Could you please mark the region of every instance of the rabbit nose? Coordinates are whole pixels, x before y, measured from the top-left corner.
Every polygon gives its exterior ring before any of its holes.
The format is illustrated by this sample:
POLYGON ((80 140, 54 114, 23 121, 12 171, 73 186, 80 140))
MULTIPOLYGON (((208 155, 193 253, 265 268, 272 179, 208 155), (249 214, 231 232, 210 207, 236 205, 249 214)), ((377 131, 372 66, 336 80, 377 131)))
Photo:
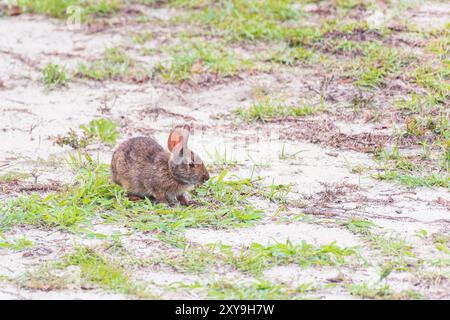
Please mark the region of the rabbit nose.
POLYGON ((210 176, 209 177, 209 173, 206 173, 203 177, 204 182, 208 180, 209 180, 210 176))

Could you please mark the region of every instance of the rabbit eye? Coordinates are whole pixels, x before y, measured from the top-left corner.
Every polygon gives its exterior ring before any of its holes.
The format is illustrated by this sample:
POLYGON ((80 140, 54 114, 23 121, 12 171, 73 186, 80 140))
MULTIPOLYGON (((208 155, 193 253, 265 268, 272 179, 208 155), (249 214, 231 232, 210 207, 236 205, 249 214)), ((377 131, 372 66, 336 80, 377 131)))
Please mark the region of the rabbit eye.
POLYGON ((190 165, 189 166, 192 168, 196 165, 192 162, 188 164, 190 165))

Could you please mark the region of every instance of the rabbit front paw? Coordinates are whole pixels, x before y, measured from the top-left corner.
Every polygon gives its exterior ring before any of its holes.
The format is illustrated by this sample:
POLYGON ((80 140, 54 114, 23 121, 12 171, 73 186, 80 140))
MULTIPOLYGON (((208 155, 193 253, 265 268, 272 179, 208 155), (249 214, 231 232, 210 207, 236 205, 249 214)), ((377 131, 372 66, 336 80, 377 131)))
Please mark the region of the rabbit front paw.
POLYGON ((178 205, 180 203, 176 195, 171 193, 167 193, 166 196, 166 201, 170 207, 174 207, 178 205))
POLYGON ((179 195, 177 198, 181 205, 187 206, 189 205, 191 201, 189 195, 186 193, 182 193, 184 194, 179 195))

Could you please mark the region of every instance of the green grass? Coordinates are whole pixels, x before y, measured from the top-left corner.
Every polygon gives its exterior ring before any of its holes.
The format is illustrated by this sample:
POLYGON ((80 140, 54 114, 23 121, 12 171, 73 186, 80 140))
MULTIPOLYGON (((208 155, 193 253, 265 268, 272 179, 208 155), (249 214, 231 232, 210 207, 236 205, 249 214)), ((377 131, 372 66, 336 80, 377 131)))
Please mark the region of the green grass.
POLYGON ((259 191, 257 195, 272 202, 282 204, 287 204, 288 202, 288 196, 291 191, 292 187, 292 184, 275 184, 273 181, 271 184, 267 185, 260 186, 259 191))
POLYGON ((444 109, 436 109, 434 114, 430 112, 429 114, 425 113, 422 115, 414 115, 407 117, 405 123, 406 129, 403 136, 409 137, 413 137, 420 138, 428 134, 431 134, 435 140, 450 140, 450 128, 449 111, 444 109))
POLYGON ((81 63, 78 67, 76 73, 79 77, 102 81, 109 79, 134 82, 142 82, 148 80, 149 76, 149 72, 134 60, 127 55, 123 49, 115 47, 104 50, 103 57, 95 60, 88 64, 81 63))
POLYGON ((380 280, 387 278, 392 271, 402 272, 405 271, 409 271, 418 266, 420 260, 414 252, 412 244, 405 238, 397 234, 371 234, 366 235, 366 238, 374 249, 379 250, 385 260, 383 265, 381 267, 380 276, 380 280))
POLYGON ((18 283, 21 287, 46 291, 55 290, 62 290, 70 288, 75 290, 101 288, 107 291, 129 295, 139 298, 156 298, 147 292, 145 286, 137 283, 132 279, 129 271, 127 271, 121 257, 116 254, 114 258, 110 257, 96 249, 91 248, 84 246, 77 245, 73 250, 57 260, 50 263, 37 269, 31 270, 13 280, 18 283))
POLYGON ((356 75, 355 85, 361 87, 365 87, 371 89, 375 89, 380 87, 385 84, 385 81, 387 77, 393 74, 401 69, 403 63, 399 55, 395 49, 386 48, 377 44, 363 49, 363 58, 360 59, 359 63, 352 64, 352 66, 356 75))
POLYGON ((188 41, 166 48, 166 51, 170 58, 169 63, 159 64, 159 71, 164 79, 170 82, 178 82, 186 80, 192 80, 195 74, 206 73, 216 74, 221 77, 227 77, 236 75, 239 71, 245 67, 250 67, 252 63, 238 58, 236 54, 227 48, 218 43, 208 42, 201 40, 188 41))
POLYGON ((423 187, 427 187, 431 188, 436 186, 445 188, 449 188, 450 182, 450 178, 448 174, 441 175, 439 174, 434 174, 422 176, 423 175, 402 173, 395 171, 391 171, 389 170, 382 173, 375 175, 376 179, 388 181, 393 181, 406 186, 409 188, 423 187))
POLYGON ((173 208, 168 208, 164 206, 153 205, 149 202, 145 202, 135 207, 127 208, 126 214, 129 216, 128 220, 130 225, 139 230, 146 231, 157 231, 160 239, 177 246, 183 247, 186 245, 183 233, 185 228, 204 227, 225 228, 251 225, 263 217, 263 211, 255 208, 247 199, 254 194, 254 187, 250 179, 225 179, 227 172, 225 169, 219 176, 213 177, 205 184, 198 187, 195 191, 193 200, 197 203, 195 206, 187 207, 180 206, 173 208))
POLYGON ((362 284, 354 284, 349 286, 349 290, 352 295, 360 296, 361 297, 371 299, 388 299, 392 297, 393 293, 393 292, 388 285, 373 286, 369 286, 369 285, 364 283, 362 284))
POLYGON ((263 271, 276 266, 283 265, 296 264, 301 268, 305 268, 321 266, 331 266, 339 268, 347 264, 349 259, 353 257, 357 257, 357 251, 353 248, 342 248, 334 243, 326 245, 313 245, 303 241, 297 245, 287 240, 285 243, 279 243, 265 246, 258 243, 252 243, 247 246, 242 246, 240 250, 235 250, 230 246, 219 243, 209 244, 204 246, 194 245, 185 245, 181 254, 173 252, 174 253, 161 254, 153 257, 144 263, 146 265, 164 265, 169 266, 178 272, 193 274, 205 274, 213 272, 215 270, 230 270, 238 270, 247 274, 260 277, 263 271))
POLYGON ((239 270, 252 274, 257 275, 261 274, 263 270, 278 265, 296 264, 302 268, 307 268, 313 266, 334 266, 338 267, 345 264, 348 257, 355 256, 357 252, 352 248, 342 248, 334 243, 323 245, 313 245, 303 241, 299 244, 295 244, 289 241, 285 243, 281 243, 265 246, 257 243, 253 243, 246 247, 242 247, 240 251, 236 255, 232 252, 230 247, 225 246, 221 246, 221 250, 226 256, 226 262, 239 270))
POLYGON ((66 268, 70 266, 76 266, 80 268, 81 281, 81 285, 85 286, 89 284, 93 284, 97 286, 126 294, 143 295, 143 289, 134 284, 129 274, 119 263, 109 258, 104 257, 94 250, 87 247, 80 246, 76 247, 75 251, 64 256, 58 266, 60 268, 66 268))
POLYGON ((94 165, 91 163, 80 170, 75 177, 71 188, 43 197, 37 194, 25 195, 15 199, 10 200, 0 206, 0 230, 4 230, 18 224, 28 224, 41 226, 54 227, 65 229, 75 229, 82 224, 88 223, 88 217, 94 216, 96 207, 100 205, 107 198, 113 197, 119 188, 110 184, 106 166, 102 165, 94 165))
POLYGON ((122 1, 120 0, 17 0, 17 4, 25 10, 32 13, 37 13, 47 15, 53 17, 62 19, 70 16, 70 8, 77 7, 81 8, 80 15, 81 21, 86 21, 89 16, 99 16, 108 15, 115 12, 120 8, 122 1))
POLYGON ((426 102, 423 98, 423 97, 414 93, 413 93, 409 99, 398 99, 395 101, 395 105, 397 109, 408 111, 411 113, 418 113, 429 108, 426 102))
POLYGON ((233 152, 228 150, 225 148, 222 150, 218 149, 220 148, 215 148, 213 153, 211 153, 207 151, 206 152, 209 158, 212 171, 213 170, 221 170, 233 168, 237 166, 242 165, 236 158, 233 152))
POLYGON ((292 1, 288 1, 264 0, 255 2, 247 0, 237 0, 233 1, 228 1, 220 2, 214 5, 205 7, 201 12, 193 14, 191 21, 199 21, 202 25, 213 27, 219 32, 223 32, 227 37, 240 40, 273 39, 281 38, 286 31, 284 27, 280 25, 281 22, 292 20, 299 17, 301 11, 292 7, 292 1))
MULTIPOLYGON (((439 164, 438 160, 435 166, 423 165, 416 159, 404 156, 400 154, 398 147, 395 147, 390 151, 383 149, 377 153, 376 158, 382 167, 382 172, 373 175, 373 177, 379 180, 391 181, 396 182, 409 188, 424 187, 433 187, 435 186, 447 188, 449 187, 450 178, 448 170, 445 164, 446 151, 443 147, 442 157, 439 164)), ((417 136, 417 126, 413 129, 410 124, 410 128, 406 131, 417 136)), ((426 148, 425 153, 420 156, 422 157, 426 157, 426 148)))
POLYGON ((33 246, 33 242, 23 237, 18 238, 13 241, 8 241, 5 239, 0 235, 0 248, 5 248, 13 250, 18 251, 29 248, 33 246))
POLYGON ((450 78, 450 69, 449 67, 450 63, 448 59, 443 66, 437 67, 428 65, 424 65, 420 66, 411 74, 412 80, 416 82, 419 85, 429 90, 433 97, 436 102, 445 104, 448 100, 450 95, 450 86, 449 82, 450 78))
POLYGON ((368 299, 390 300, 409 299, 417 300, 420 299, 424 299, 424 295, 419 292, 412 290, 404 290, 397 293, 392 290, 389 285, 385 284, 383 285, 379 284, 375 285, 370 285, 366 283, 360 284, 353 284, 348 286, 349 291, 353 295, 368 299))
POLYGON ((59 275, 54 273, 51 267, 47 266, 41 266, 33 270, 26 271, 25 273, 16 278, 9 279, 10 282, 15 283, 22 288, 37 290, 41 290, 47 292, 53 290, 60 290, 67 289, 68 286, 73 286, 73 284, 77 282, 78 278, 76 278, 77 275, 75 274, 75 279, 73 274, 69 276, 69 274, 59 275))
POLYGON ((240 118, 245 121, 252 122, 256 121, 265 122, 271 120, 277 120, 284 119, 288 117, 302 117, 315 114, 318 110, 307 105, 303 106, 289 105, 266 97, 266 98, 259 101, 250 105, 249 107, 245 108, 240 107, 234 110, 234 113, 240 118))
POLYGON ((223 264, 223 257, 214 250, 214 246, 207 246, 203 247, 197 246, 187 245, 183 250, 181 254, 173 254, 167 253, 150 259, 147 263, 151 265, 157 265, 161 264, 169 266, 178 272, 190 274, 202 274, 208 271, 212 268, 215 268, 223 264))
POLYGON ((292 66, 300 63, 309 61, 312 57, 314 53, 310 50, 302 47, 291 47, 286 44, 287 43, 283 43, 274 49, 269 50, 262 54, 263 61, 268 61, 273 62, 278 64, 282 64, 292 66))
POLYGON ((302 152, 301 150, 296 152, 290 152, 286 149, 286 145, 284 142, 283 144, 280 151, 278 155, 278 158, 281 160, 293 160, 297 159, 298 155, 302 152))
POLYGON ((32 177, 33 176, 29 173, 27 173, 11 171, 4 174, 0 175, 0 182, 8 182, 17 181, 25 179, 32 177))
POLYGON ((26 195, 8 201, 0 206, 0 231, 6 230, 15 225, 33 225, 58 228, 75 231, 89 232, 92 219, 99 216, 107 221, 124 223, 139 230, 156 232, 160 239, 181 247, 185 246, 184 231, 186 227, 210 227, 221 228, 248 225, 262 218, 263 212, 252 205, 247 199, 254 193, 254 188, 250 179, 225 179, 227 172, 222 172, 219 176, 211 178, 207 184, 199 187, 194 195, 197 205, 189 207, 180 206, 173 208, 160 204, 153 204, 149 199, 138 202, 130 201, 125 195, 124 190, 110 181, 109 166, 97 162, 87 155, 79 152, 71 157, 70 163, 76 174, 70 186, 62 191, 43 197, 37 194, 26 195))
POLYGON ((67 83, 68 79, 66 71, 66 69, 62 66, 56 64, 50 63, 43 69, 42 74, 42 81, 48 90, 49 89, 53 89, 58 86, 63 86, 67 83))
POLYGON ((271 282, 267 280, 260 279, 252 283, 244 284, 236 283, 232 283, 228 281, 217 281, 208 284, 207 289, 209 297, 213 299, 251 300, 278 300, 301 299, 307 291, 311 290, 311 285, 309 284, 300 285, 295 288, 284 285, 271 282))
POLYGON ((151 40, 152 38, 153 37, 151 32, 145 31, 143 32, 138 32, 132 33, 132 39, 135 44, 139 44, 141 45, 151 40))
POLYGON ((376 227, 376 224, 368 220, 356 218, 352 218, 346 225, 347 229, 353 233, 358 234, 363 234, 365 235, 370 234, 372 228, 376 227))

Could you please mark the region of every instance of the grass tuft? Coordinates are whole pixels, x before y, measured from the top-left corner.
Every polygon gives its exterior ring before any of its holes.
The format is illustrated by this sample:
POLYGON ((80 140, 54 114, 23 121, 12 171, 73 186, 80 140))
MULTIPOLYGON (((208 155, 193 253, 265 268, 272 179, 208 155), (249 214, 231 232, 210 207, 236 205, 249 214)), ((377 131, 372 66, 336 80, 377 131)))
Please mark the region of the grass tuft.
POLYGON ((113 47, 105 50, 103 57, 95 60, 88 64, 80 64, 76 73, 77 76, 90 79, 101 81, 110 79, 117 80, 139 82, 143 82, 149 79, 149 76, 147 70, 127 55, 121 48, 113 47))
POLYGON ((313 245, 303 241, 299 244, 295 244, 289 241, 285 243, 281 243, 265 246, 257 243, 253 243, 247 247, 243 247, 238 254, 233 254, 230 247, 224 246, 221 247, 222 252, 227 255, 227 262, 238 269, 258 276, 263 270, 277 265, 296 264, 303 268, 307 268, 313 266, 323 265, 332 266, 339 266, 346 263, 346 258, 352 256, 356 255, 355 249, 349 248, 342 248, 334 243, 323 245, 313 245))
POLYGON ((315 114, 317 111, 316 109, 306 105, 302 106, 289 105, 266 97, 266 98, 252 104, 246 108, 238 108, 234 110, 235 114, 245 121, 252 122, 256 121, 265 122, 271 120, 277 120, 284 119, 288 117, 301 117, 315 114))
POLYGON ((42 14, 61 19, 69 17, 74 12, 69 9, 73 8, 77 8, 81 22, 86 21, 91 16, 102 16, 111 14, 115 12, 120 8, 122 1, 120 0, 17 0, 17 5, 29 12, 42 14))
POLYGON ((49 89, 53 89, 58 86, 64 86, 67 82, 67 76, 65 68, 59 65, 51 63, 49 63, 44 69, 42 72, 42 81, 48 90, 49 89))
POLYGON ((250 66, 250 62, 239 59, 235 54, 223 46, 217 43, 210 43, 197 40, 168 47, 166 50, 170 57, 169 63, 159 64, 159 71, 165 80, 172 82, 178 82, 186 80, 192 80, 196 74, 210 73, 219 75, 221 77, 227 77, 236 75, 244 66, 250 66))

